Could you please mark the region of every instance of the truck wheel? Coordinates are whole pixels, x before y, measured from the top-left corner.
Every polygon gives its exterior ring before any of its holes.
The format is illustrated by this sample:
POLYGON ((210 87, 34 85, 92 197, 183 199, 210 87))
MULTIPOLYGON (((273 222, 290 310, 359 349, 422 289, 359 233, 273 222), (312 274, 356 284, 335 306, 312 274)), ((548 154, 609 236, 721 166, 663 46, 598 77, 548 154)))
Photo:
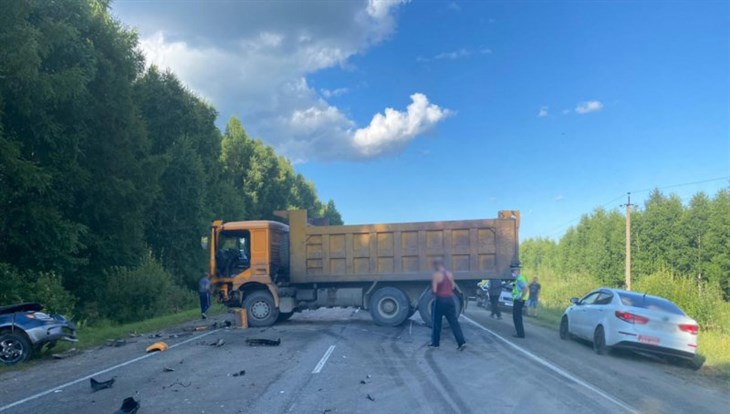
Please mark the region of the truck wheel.
POLYGON ((275 303, 272 295, 268 291, 262 290, 256 290, 245 295, 245 299, 243 301, 243 307, 246 308, 249 325, 255 327, 263 327, 273 325, 277 320, 279 316, 279 310, 275 307, 275 303))
POLYGON ((15 364, 29 359, 33 351, 30 341, 22 334, 7 333, 0 335, 0 362, 9 365, 15 364))
POLYGON ((409 300, 406 294, 400 289, 392 287, 385 287, 378 290, 371 296, 369 310, 373 319, 378 325, 387 326, 397 326, 403 323, 407 319, 410 308, 409 300))
MULTIPOLYGON (((418 307, 418 311, 426 326, 431 328, 433 319, 432 314, 434 295, 429 291, 424 292, 419 300, 418 307)), ((456 312, 457 316, 460 316, 462 312, 462 307, 461 300, 455 297, 455 302, 456 312)))

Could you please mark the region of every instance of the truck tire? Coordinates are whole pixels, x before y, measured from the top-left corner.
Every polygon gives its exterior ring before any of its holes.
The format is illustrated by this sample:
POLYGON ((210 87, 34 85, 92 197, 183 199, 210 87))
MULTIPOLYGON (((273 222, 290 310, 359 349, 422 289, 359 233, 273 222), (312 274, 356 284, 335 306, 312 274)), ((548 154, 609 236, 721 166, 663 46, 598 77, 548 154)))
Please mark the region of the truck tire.
POLYGON ((25 361, 32 355, 33 349, 30 342, 26 336, 22 334, 10 333, 0 334, 0 362, 10 365, 25 361))
POLYGON ((263 290, 255 290, 255 291, 247 293, 243 301, 243 306, 247 312, 248 322, 250 326, 257 327, 264 327, 273 325, 277 320, 279 316, 279 310, 275 306, 274 299, 270 292, 263 290))
POLYGON ((376 324, 383 326, 397 326, 402 324, 408 317, 410 306, 407 295, 400 289, 393 287, 383 287, 375 292, 370 299, 369 309, 371 316, 376 324))
MULTIPOLYGON (((418 310, 420 315, 424 322, 427 327, 432 327, 433 322, 432 313, 434 297, 433 293, 429 291, 424 292, 419 300, 418 306, 418 310)), ((462 306, 462 302, 459 298, 455 296, 454 298, 457 316, 461 315, 463 307, 462 306)))

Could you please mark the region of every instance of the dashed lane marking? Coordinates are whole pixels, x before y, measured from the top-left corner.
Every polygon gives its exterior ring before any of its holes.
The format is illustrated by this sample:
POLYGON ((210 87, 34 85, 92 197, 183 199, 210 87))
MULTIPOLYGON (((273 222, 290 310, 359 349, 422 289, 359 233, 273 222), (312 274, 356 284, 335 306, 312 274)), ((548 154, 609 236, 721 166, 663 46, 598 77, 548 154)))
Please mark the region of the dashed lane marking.
POLYGON ((329 358, 333 352, 336 346, 335 345, 331 345, 328 349, 315 367, 312 372, 312 374, 316 374, 320 373, 329 358))

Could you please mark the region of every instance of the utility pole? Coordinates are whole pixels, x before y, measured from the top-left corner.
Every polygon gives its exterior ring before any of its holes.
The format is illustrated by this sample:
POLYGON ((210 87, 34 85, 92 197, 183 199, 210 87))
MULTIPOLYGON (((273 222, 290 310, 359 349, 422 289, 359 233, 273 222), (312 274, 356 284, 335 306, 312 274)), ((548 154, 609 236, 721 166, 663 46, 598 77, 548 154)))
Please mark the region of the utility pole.
POLYGON ((626 290, 631 290, 631 208, 636 205, 631 204, 630 193, 629 191, 627 194, 627 202, 624 206, 626 207, 626 243, 625 250, 626 248, 625 271, 625 286, 626 290))

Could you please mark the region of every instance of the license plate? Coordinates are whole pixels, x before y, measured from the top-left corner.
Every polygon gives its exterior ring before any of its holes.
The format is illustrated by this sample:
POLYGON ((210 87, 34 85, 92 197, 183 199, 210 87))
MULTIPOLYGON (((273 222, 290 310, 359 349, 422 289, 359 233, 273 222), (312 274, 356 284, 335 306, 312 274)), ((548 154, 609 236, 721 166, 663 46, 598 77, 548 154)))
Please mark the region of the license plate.
POLYGON ((656 337, 650 336, 639 335, 637 340, 641 343, 653 345, 657 345, 660 343, 660 339, 656 337))

